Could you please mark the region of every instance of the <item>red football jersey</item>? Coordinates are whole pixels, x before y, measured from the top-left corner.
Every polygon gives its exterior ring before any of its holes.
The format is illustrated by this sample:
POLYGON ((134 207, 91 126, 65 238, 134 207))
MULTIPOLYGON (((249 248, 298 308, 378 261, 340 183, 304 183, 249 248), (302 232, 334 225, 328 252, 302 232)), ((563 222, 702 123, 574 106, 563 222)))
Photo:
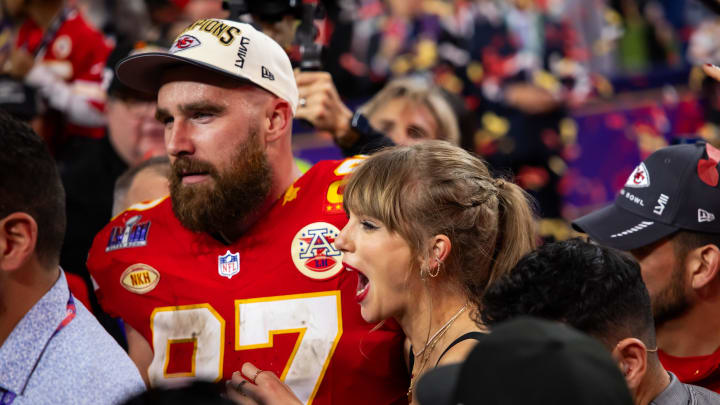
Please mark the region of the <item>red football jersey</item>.
POLYGON ((341 162, 329 161, 318 163, 292 185, 267 214, 237 241, 227 246, 207 234, 190 232, 182 226, 173 213, 170 198, 132 207, 117 217, 97 235, 89 255, 88 267, 99 288, 98 295, 105 310, 122 318, 153 344, 154 358, 148 372, 153 385, 196 378, 214 380, 227 379, 248 360, 263 370, 272 370, 285 381, 303 402, 317 404, 374 404, 407 403, 408 378, 402 358, 403 335, 398 326, 391 322, 376 331, 362 319, 355 297, 358 276, 342 269, 342 253, 332 244, 347 220, 342 205, 343 178, 361 159, 353 158, 341 162))
MULTIPOLYGON (((44 30, 28 17, 21 26, 17 34, 16 47, 25 49, 32 54, 39 52, 36 58, 36 62, 45 65, 54 73, 72 86, 72 91, 83 96, 89 110, 102 114, 104 110, 105 94, 102 85, 104 68, 108 56, 112 50, 101 33, 86 21, 81 12, 71 8, 66 10, 66 18, 55 34, 42 50, 38 49, 41 45, 45 34, 44 30)), ((66 125, 68 133, 96 138, 104 137, 104 126, 88 126, 74 122, 71 116, 66 125)), ((48 123, 50 127, 54 124, 48 123)))

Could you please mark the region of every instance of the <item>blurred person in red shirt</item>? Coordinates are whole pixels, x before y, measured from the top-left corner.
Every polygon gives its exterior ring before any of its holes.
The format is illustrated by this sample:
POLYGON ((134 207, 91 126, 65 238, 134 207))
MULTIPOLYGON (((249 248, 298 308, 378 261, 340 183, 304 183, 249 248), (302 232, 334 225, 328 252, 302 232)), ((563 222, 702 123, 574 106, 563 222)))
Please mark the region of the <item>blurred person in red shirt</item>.
POLYGON ((14 48, 6 68, 10 75, 37 89, 50 108, 43 115, 41 134, 54 150, 57 155, 69 138, 86 137, 97 139, 104 135, 104 93, 101 85, 103 68, 111 47, 100 32, 88 22, 82 14, 67 0, 7 0, 5 4, 9 17, 22 22, 18 30, 14 48))

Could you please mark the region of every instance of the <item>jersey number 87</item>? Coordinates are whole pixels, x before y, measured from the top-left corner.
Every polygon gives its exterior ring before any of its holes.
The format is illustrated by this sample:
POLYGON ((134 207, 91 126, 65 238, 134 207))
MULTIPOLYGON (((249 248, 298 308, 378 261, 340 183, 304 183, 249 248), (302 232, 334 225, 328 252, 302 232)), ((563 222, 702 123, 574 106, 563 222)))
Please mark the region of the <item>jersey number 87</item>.
MULTIPOLYGON (((310 403, 316 394, 342 333, 341 304, 339 290, 315 293, 235 300, 235 350, 246 350, 272 347, 274 334, 298 333, 297 341, 280 377, 304 403, 310 403)), ((195 305, 160 307, 154 310, 150 318, 154 353, 153 360, 147 371, 152 385, 173 385, 197 378, 218 382, 223 376, 223 366, 226 322, 209 303, 195 305), (167 370, 170 357, 170 347, 175 343, 193 343, 192 366, 191 372, 179 374, 168 374, 167 370)))

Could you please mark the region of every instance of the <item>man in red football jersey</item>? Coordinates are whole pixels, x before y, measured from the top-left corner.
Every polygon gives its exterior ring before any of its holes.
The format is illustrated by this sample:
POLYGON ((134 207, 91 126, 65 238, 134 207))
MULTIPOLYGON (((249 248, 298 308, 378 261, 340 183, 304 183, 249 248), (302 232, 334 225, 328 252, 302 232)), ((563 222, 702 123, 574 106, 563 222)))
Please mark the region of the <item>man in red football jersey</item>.
POLYGON ((60 147, 68 136, 99 138, 103 137, 105 124, 104 109, 105 95, 102 87, 103 69, 111 49, 102 34, 85 19, 80 11, 64 0, 31 1, 27 0, 12 0, 4 3, 11 18, 24 20, 18 31, 15 47, 10 58, 10 74, 38 90, 51 109, 44 115, 41 135, 54 147, 60 147))
POLYGON ((196 21, 178 37, 168 53, 149 53, 132 56, 119 63, 116 74, 129 87, 158 94, 158 118, 165 126, 166 146, 171 159, 170 198, 135 206, 119 215, 96 237, 88 259, 88 268, 99 286, 98 295, 105 310, 122 317, 130 327, 129 338, 131 355, 152 384, 173 384, 191 379, 226 380, 247 361, 278 374, 304 403, 384 404, 406 401, 407 376, 402 359, 402 335, 392 324, 375 330, 361 319, 356 299, 357 277, 342 270, 342 253, 332 244, 347 220, 342 205, 343 178, 361 161, 357 158, 319 163, 302 176, 294 163, 291 148, 291 125, 299 97, 290 62, 280 46, 248 24, 211 19, 196 21))

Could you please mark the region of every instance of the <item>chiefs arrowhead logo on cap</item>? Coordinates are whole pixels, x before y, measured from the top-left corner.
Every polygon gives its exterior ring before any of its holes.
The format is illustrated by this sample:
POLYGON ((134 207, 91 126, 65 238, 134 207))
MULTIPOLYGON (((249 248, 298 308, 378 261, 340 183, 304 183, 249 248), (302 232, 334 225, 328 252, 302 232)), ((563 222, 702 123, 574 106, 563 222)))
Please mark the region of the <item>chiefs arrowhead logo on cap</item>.
POLYGON ((630 175, 627 180, 625 186, 635 188, 644 188, 650 186, 650 177, 647 169, 643 162, 636 167, 630 175))
POLYGON ((200 45, 201 43, 197 38, 191 35, 180 35, 175 42, 168 52, 175 53, 195 47, 200 45))

